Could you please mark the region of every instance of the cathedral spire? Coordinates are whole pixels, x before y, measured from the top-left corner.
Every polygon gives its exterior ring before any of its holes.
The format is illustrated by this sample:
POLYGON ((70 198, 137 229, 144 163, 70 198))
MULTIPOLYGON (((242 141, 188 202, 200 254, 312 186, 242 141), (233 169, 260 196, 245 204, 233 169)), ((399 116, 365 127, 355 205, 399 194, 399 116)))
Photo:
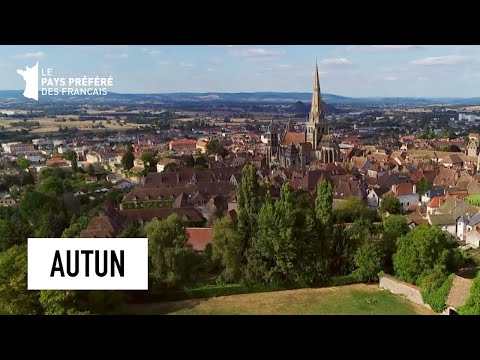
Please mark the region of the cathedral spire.
POLYGON ((321 122, 323 119, 323 109, 321 101, 321 96, 319 80, 318 67, 317 61, 315 66, 314 81, 312 101, 310 115, 310 121, 317 122, 321 122))

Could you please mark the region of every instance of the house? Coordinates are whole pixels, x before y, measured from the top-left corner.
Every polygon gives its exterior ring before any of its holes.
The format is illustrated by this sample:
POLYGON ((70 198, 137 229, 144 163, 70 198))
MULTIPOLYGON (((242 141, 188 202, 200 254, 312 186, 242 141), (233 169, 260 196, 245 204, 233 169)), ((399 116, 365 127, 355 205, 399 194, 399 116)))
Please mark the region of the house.
POLYGON ((200 151, 203 154, 207 152, 207 148, 209 141, 205 140, 198 140, 196 143, 196 149, 200 151))
POLYGON ((416 193, 416 185, 412 183, 401 183, 396 185, 392 185, 391 192, 388 192, 392 195, 398 198, 404 211, 408 211, 412 207, 419 206, 419 194, 416 193))
POLYGON ((458 154, 451 154, 444 158, 443 158, 440 162, 442 165, 448 168, 452 168, 459 169, 463 167, 463 161, 458 154))
POLYGON ((211 228, 200 228, 188 227, 185 229, 188 237, 187 243, 191 245, 194 250, 199 251, 204 251, 207 245, 212 243, 213 232, 211 228))
POLYGON ((452 236, 456 236, 457 224, 456 220, 454 216, 450 214, 427 214, 427 218, 430 225, 435 226, 439 226, 442 230, 447 232, 451 234, 452 236))
POLYGON ((476 227, 471 231, 466 233, 465 238, 465 242, 469 247, 476 248, 480 247, 480 229, 477 227, 476 227))
POLYGON ((376 208, 379 207, 380 203, 380 199, 382 195, 389 191, 387 189, 377 188, 369 188, 371 189, 367 189, 367 194, 366 198, 367 204, 370 207, 376 208))
POLYGON ((174 151, 177 153, 181 153, 185 151, 193 153, 196 151, 197 141, 192 139, 184 139, 182 140, 178 140, 170 141, 169 144, 169 150, 174 151))
POLYGON ((442 168, 435 178, 433 182, 433 186, 436 187, 443 187, 445 188, 454 187, 459 176, 458 171, 455 169, 450 169, 442 168))
POLYGON ((177 167, 181 165, 182 161, 178 159, 170 158, 161 158, 157 163, 156 168, 158 173, 159 173, 165 170, 165 167, 170 164, 173 164, 170 166, 177 166, 177 167))
POLYGON ((442 203, 446 198, 445 194, 440 196, 436 196, 431 200, 427 203, 427 214, 435 214, 435 213, 439 208, 442 203))
POLYGON ((436 197, 445 195, 445 189, 439 188, 435 189, 432 189, 423 194, 421 198, 421 202, 422 204, 426 204, 436 197))

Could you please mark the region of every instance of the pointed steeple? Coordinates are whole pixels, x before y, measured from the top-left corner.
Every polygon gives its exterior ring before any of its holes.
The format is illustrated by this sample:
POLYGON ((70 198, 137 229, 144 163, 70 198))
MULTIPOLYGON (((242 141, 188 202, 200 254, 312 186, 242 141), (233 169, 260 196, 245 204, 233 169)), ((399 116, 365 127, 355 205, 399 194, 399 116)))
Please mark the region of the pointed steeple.
POLYGON ((319 79, 318 68, 318 64, 316 61, 314 77, 314 82, 312 100, 310 115, 310 121, 317 123, 323 121, 323 110, 321 100, 321 96, 319 79))
POLYGON ((286 131, 293 131, 293 125, 291 121, 291 118, 289 118, 286 129, 286 131))

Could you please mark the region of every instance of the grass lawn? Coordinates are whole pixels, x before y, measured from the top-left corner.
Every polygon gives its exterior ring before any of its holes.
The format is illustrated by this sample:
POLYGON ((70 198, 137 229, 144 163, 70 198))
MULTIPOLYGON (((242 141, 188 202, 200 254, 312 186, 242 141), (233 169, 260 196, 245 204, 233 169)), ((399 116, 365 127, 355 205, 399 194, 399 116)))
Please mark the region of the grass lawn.
POLYGON ((215 297, 203 299, 196 299, 150 304, 132 305, 128 312, 132 314, 168 314, 191 315, 260 315, 289 314, 293 315, 312 314, 325 315, 329 314, 358 315, 401 315, 434 314, 433 312, 419 305, 414 304, 401 297, 378 289, 378 285, 355 284, 346 286, 311 289, 305 289, 215 297))

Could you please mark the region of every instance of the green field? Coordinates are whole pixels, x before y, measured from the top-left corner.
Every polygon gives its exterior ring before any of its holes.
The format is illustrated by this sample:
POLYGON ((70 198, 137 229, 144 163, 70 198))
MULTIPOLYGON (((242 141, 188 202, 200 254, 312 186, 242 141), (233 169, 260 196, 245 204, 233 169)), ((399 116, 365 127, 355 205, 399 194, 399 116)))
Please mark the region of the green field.
POLYGON ((305 289, 215 297, 203 299, 195 299, 130 306, 129 313, 134 314, 166 314, 189 315, 254 315, 295 314, 302 315, 312 314, 325 315, 329 314, 348 315, 399 315, 434 314, 433 312, 421 306, 414 304, 403 298, 378 289, 378 285, 355 284, 346 286, 312 289, 305 289))

